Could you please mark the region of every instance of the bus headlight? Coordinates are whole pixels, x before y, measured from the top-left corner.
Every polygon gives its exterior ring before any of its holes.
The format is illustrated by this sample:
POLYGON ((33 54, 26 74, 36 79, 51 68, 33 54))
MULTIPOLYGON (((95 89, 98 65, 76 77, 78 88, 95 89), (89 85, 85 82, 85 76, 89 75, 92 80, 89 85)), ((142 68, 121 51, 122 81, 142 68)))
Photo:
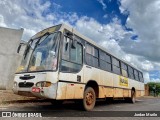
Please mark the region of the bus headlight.
POLYGON ((45 81, 40 82, 36 83, 36 87, 47 87, 51 86, 51 82, 45 81))
POLYGON ((17 82, 14 82, 14 87, 17 87, 17 82))

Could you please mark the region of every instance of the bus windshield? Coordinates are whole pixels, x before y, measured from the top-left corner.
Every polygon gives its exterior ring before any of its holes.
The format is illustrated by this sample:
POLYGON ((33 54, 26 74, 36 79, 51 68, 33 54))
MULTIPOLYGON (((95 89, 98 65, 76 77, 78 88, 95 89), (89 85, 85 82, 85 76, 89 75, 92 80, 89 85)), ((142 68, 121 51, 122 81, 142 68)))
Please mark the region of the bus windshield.
POLYGON ((34 40, 31 40, 28 45, 26 49, 24 54, 23 59, 20 66, 17 71, 18 72, 28 72, 37 71, 52 70, 56 70, 57 64, 57 58, 58 50, 59 38, 58 40, 59 33, 57 32, 51 34, 47 34, 41 37, 34 40))

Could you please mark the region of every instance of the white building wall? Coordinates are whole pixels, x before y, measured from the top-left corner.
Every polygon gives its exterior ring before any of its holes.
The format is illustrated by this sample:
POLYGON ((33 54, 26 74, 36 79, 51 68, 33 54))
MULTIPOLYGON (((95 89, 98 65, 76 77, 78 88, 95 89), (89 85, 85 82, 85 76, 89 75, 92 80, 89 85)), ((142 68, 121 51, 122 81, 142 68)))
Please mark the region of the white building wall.
POLYGON ((13 82, 14 76, 14 74, 17 68, 20 63, 21 59, 21 55, 17 53, 17 49, 20 43, 21 38, 23 33, 23 29, 18 29, 20 30, 6 28, 0 27, 0 89, 12 89, 13 82))

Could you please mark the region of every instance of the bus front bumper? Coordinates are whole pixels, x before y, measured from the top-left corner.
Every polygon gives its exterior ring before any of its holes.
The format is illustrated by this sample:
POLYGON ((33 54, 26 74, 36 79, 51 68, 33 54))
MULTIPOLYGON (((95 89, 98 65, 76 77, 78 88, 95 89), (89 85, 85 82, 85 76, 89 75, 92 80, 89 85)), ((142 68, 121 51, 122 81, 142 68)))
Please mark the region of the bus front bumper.
POLYGON ((23 88, 13 87, 12 92, 13 90, 14 94, 18 94, 18 95, 30 97, 35 97, 31 92, 31 88, 23 88))
POLYGON ((31 90, 31 93, 35 96, 40 98, 55 99, 56 99, 57 92, 56 94, 57 90, 57 85, 58 87, 57 83, 52 84, 51 86, 47 87, 37 87, 33 86, 31 90))

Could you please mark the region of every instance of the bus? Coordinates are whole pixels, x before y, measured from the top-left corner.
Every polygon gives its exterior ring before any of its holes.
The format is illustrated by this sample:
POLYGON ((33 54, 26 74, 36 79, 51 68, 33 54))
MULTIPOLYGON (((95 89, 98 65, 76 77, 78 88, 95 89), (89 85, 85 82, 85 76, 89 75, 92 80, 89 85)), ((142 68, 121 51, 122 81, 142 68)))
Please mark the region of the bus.
POLYGON ((125 99, 131 103, 135 103, 136 97, 144 96, 144 81, 142 72, 126 62, 118 58, 110 53, 104 48, 100 46, 92 40, 83 35, 74 29, 70 26, 64 24, 60 24, 43 30, 34 35, 28 42, 26 48, 24 52, 22 61, 16 72, 14 80, 13 91, 16 94, 27 96, 34 96, 39 98, 50 99, 54 101, 58 101, 71 100, 78 101, 82 105, 84 110, 89 111, 93 109, 98 98, 106 99, 107 98, 120 98, 125 99))

